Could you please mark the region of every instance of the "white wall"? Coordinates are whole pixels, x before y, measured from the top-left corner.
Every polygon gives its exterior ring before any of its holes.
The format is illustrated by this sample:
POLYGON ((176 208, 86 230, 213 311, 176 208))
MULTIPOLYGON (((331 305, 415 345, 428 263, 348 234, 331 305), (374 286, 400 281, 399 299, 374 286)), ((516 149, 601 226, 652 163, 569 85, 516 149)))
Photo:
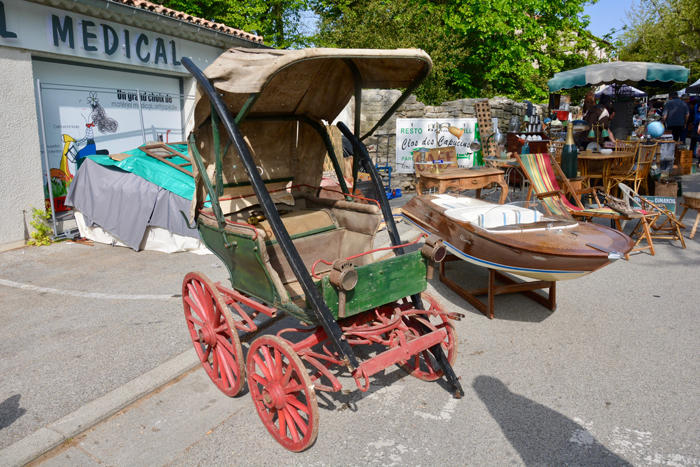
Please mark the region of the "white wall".
POLYGON ((37 119, 35 111, 35 96, 33 82, 32 64, 29 52, 19 49, 0 47, 0 135, 0 228, 0 250, 22 245, 27 237, 30 229, 31 207, 44 208, 44 197, 42 183, 42 173, 37 119))

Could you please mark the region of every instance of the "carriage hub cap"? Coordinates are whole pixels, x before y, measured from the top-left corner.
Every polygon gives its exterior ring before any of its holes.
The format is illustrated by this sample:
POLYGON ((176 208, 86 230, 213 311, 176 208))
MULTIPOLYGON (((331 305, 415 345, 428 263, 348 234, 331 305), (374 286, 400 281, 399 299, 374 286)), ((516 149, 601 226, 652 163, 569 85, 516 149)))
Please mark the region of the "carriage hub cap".
POLYGON ((212 327, 206 324, 201 330, 201 338, 207 345, 212 346, 216 344, 216 334, 212 327))
POLYGON ((281 385, 272 383, 263 393, 263 400, 266 406, 270 407, 274 407, 278 409, 283 408, 286 404, 285 399, 286 399, 284 390, 282 389, 281 385))

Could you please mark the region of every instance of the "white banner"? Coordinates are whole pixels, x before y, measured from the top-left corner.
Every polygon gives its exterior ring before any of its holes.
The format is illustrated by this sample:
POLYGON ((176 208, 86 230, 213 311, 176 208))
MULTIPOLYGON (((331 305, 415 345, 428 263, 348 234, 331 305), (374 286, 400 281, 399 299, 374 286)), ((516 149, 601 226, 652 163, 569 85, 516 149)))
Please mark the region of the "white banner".
POLYGON ((162 141, 176 142, 184 140, 179 79, 103 70, 95 68, 35 61, 34 68, 36 75, 42 78, 40 91, 49 166, 63 171, 70 180, 76 172, 76 161, 87 155, 105 153, 118 153, 136 148, 145 142, 162 141))
POLYGON ((467 167, 473 164, 472 153, 469 147, 474 138, 474 132, 477 118, 397 118, 396 123, 396 173, 414 173, 412 152, 417 149, 456 146, 457 158, 466 161, 467 167), (459 138, 447 131, 450 126, 464 130, 463 135, 459 138))

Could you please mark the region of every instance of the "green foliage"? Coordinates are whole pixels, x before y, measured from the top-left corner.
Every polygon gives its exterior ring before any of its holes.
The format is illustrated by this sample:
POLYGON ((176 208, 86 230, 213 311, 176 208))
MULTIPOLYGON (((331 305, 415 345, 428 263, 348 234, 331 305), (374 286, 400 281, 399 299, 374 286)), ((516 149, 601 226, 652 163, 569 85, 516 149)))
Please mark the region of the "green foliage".
MULTIPOLYGON (((415 94, 421 101, 432 104, 467 97, 487 97, 503 95, 519 99, 526 98, 543 101, 547 96, 546 81, 556 72, 581 66, 597 61, 593 52, 594 39, 586 29, 588 17, 582 16, 583 5, 594 0, 451 0, 162 0, 166 6, 262 35, 268 45, 284 48, 308 46, 362 48, 420 48, 429 53, 434 63, 433 72, 415 94), (311 27, 309 16, 312 12, 318 21, 316 34, 312 35, 305 30, 311 27)), ((610 45, 599 40, 598 46, 606 48, 610 45)))
POLYGON ((29 245, 33 245, 37 246, 48 245, 52 243, 51 228, 48 223, 48 221, 51 217, 51 210, 43 210, 32 207, 32 219, 29 224, 35 229, 30 233, 31 239, 26 243, 29 245))
MULTIPOLYGON (((553 2, 549 0, 522 0, 516 3, 506 0, 460 0, 456 1, 400 0, 344 0, 325 7, 317 2, 316 9, 321 18, 318 43, 329 46, 378 48, 417 47, 426 50, 434 60, 434 72, 417 93, 419 99, 432 104, 465 97, 489 97, 496 95, 543 100, 547 97, 546 81, 556 72, 596 62, 593 51, 594 39, 585 29, 588 20, 581 16, 585 0, 568 0, 553 2)), ((609 46, 601 41, 599 46, 609 46)))
POLYGON ((307 0, 247 0, 243 1, 235 0, 162 0, 155 2, 170 8, 185 12, 206 19, 226 24, 226 25, 263 36, 265 44, 279 48, 298 47, 306 45, 308 39, 303 32, 302 14, 307 8, 307 0))
POLYGON ((630 23, 620 40, 619 56, 621 60, 653 62, 682 65, 687 67, 691 70, 690 82, 697 80, 700 76, 700 2, 696 0, 639 0, 638 4, 633 9, 629 16, 630 23))

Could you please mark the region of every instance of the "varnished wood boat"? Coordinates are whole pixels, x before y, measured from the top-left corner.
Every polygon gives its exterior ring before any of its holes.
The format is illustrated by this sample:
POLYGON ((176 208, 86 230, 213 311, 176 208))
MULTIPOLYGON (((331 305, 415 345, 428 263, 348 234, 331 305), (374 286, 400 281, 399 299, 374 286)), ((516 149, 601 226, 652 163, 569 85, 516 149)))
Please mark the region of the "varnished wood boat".
POLYGON ((530 205, 518 204, 500 205, 472 198, 447 195, 426 195, 413 197, 401 210, 404 216, 422 231, 441 237, 450 252, 459 258, 474 264, 499 271, 540 280, 553 281, 573 279, 592 272, 623 256, 632 249, 634 243, 626 234, 598 224, 578 222, 572 219, 560 219, 545 215, 530 205))

